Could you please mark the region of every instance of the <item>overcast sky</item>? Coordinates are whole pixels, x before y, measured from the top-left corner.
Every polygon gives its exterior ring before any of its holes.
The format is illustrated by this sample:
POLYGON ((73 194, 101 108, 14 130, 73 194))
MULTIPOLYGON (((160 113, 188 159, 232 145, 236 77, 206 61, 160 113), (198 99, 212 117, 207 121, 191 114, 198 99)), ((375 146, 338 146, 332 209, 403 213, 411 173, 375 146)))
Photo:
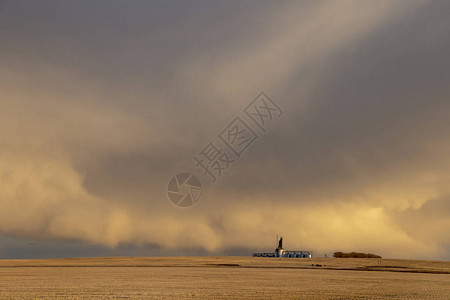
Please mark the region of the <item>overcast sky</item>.
POLYGON ((289 250, 312 250, 321 255, 338 251, 372 252, 384 257, 450 259, 450 44, 450 1, 378 1, 30 1, 0 1, 0 257, 47 257, 125 255, 250 255, 252 251, 274 251, 276 234, 284 236, 284 247, 289 250), (192 160, 212 140, 224 149, 217 135, 238 115, 251 126, 259 138, 213 183, 192 160), (168 181, 179 172, 191 172, 202 182, 203 194, 197 205, 180 210, 169 202, 166 192, 168 181), (246 118, 243 110, 263 90, 284 112, 270 121, 264 133, 246 118))

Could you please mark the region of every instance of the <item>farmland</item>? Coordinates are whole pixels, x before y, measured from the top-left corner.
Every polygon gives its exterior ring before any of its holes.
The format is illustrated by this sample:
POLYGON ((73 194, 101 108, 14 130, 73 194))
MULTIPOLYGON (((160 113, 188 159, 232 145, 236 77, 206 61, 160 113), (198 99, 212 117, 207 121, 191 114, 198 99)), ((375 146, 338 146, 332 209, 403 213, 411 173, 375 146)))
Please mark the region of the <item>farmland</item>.
POLYGON ((0 298, 101 298, 135 298, 178 299, 188 298, 241 299, 314 298, 353 299, 374 298, 446 299, 450 294, 450 262, 409 260, 377 259, 344 259, 328 258, 294 259, 239 257, 156 257, 152 258, 136 257, 112 257, 110 258, 80 258, 33 260, 0 260, 0 298))

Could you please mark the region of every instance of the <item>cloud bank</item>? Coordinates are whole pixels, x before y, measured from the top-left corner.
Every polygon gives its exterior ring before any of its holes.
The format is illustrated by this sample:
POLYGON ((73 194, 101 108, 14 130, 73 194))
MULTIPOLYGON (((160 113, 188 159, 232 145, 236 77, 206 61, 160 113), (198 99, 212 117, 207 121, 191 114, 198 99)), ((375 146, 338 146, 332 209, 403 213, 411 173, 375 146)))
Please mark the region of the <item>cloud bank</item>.
POLYGON ((449 227, 450 171, 450 107, 449 4, 445 1, 300 1, 194 2, 151 1, 65 2, 45 1, 39 4, 2 0, 0 7, 0 100, 0 230, 4 235, 32 240, 56 241, 62 245, 69 240, 111 247, 153 244, 165 249, 193 249, 219 255, 227 249, 272 250, 276 234, 284 235, 287 248, 307 248, 321 253, 337 251, 370 251, 384 256, 446 259, 450 257, 450 241, 445 229, 449 227), (286 112, 217 183, 211 184, 194 165, 192 158, 261 91, 267 91, 286 112), (182 170, 197 174, 204 184, 204 194, 198 205, 188 210, 175 209, 166 199, 167 180, 182 170))

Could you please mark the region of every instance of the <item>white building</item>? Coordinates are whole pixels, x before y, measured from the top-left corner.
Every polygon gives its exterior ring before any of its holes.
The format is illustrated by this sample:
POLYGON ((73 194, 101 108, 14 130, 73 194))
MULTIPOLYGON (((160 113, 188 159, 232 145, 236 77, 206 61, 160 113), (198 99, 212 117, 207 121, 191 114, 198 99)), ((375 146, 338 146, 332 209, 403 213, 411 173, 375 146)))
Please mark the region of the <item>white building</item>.
POLYGON ((254 258, 255 257, 278 257, 299 258, 311 258, 312 256, 312 251, 304 251, 300 250, 296 251, 284 250, 282 246, 283 238, 281 237, 278 243, 278 246, 273 253, 253 253, 254 258))

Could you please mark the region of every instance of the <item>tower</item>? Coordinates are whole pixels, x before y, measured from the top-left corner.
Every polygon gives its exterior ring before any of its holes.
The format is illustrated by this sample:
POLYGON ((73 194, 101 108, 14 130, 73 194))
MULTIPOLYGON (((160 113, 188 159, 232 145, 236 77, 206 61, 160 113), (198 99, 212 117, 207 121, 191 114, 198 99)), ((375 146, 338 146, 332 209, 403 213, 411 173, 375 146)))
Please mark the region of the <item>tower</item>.
POLYGON ((275 257, 282 257, 284 251, 282 245, 283 239, 282 236, 278 242, 278 246, 275 250, 275 257))

